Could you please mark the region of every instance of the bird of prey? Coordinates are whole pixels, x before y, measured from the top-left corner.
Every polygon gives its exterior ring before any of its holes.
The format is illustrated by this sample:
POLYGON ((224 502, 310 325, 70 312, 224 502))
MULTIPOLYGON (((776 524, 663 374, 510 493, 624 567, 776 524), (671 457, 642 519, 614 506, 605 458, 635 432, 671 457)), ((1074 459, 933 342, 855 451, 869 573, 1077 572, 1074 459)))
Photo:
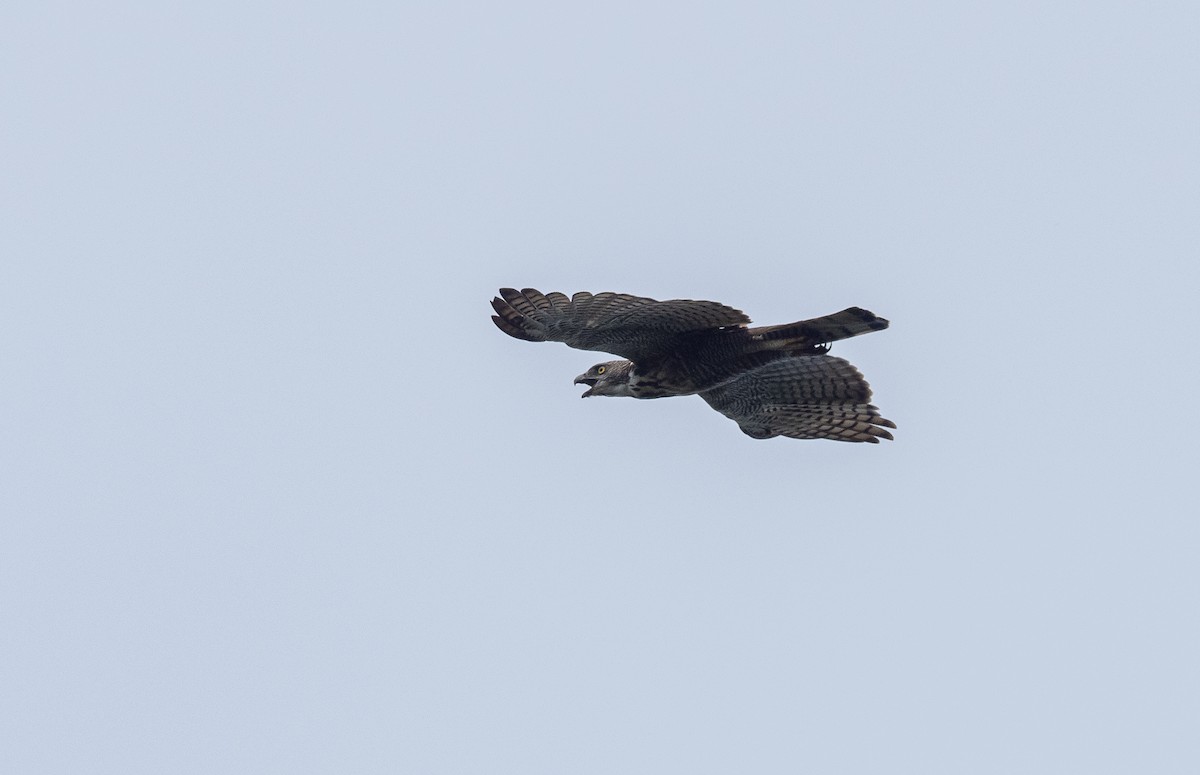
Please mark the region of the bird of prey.
POLYGON ((698 394, 713 408, 736 422, 744 433, 756 439, 784 437, 877 443, 894 437, 887 429, 897 427, 870 404, 871 390, 860 372, 846 360, 828 355, 831 342, 887 328, 890 322, 856 306, 825 316, 783 325, 749 327, 750 318, 740 311, 713 301, 679 300, 662 301, 619 293, 542 293, 534 289, 502 288, 492 303, 494 324, 509 336, 529 341, 557 341, 578 349, 603 351, 623 358, 598 364, 574 380, 589 387, 582 395, 654 398, 698 394))

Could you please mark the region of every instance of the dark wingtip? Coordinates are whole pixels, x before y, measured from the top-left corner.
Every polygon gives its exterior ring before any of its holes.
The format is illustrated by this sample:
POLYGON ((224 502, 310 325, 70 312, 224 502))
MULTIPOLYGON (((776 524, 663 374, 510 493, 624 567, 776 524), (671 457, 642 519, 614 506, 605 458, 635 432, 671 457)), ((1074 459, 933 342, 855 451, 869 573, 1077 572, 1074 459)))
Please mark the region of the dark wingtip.
POLYGON ((491 318, 496 327, 511 337, 527 341, 541 341, 519 327, 497 315, 492 315, 491 318))

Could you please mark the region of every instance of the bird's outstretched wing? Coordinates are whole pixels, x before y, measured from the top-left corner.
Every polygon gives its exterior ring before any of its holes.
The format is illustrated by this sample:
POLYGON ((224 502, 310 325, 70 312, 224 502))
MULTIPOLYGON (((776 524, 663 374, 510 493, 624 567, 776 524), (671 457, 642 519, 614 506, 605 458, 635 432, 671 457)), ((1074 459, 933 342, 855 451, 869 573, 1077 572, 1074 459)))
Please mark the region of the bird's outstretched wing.
POLYGON ((888 429, 896 425, 880 416, 876 407, 870 404, 871 393, 869 385, 855 367, 843 359, 825 355, 784 358, 747 371, 731 380, 700 394, 713 408, 735 421, 746 434, 761 439, 782 436, 800 439, 824 439, 878 443, 880 439, 893 439, 888 429))
POLYGON ((530 341, 559 341, 573 348, 607 352, 635 361, 653 357, 667 350, 680 335, 690 332, 747 324, 751 321, 743 312, 713 301, 676 300, 662 301, 625 294, 579 292, 570 297, 558 292, 544 294, 534 289, 503 288, 491 304, 496 313, 491 318, 501 330, 513 337, 530 341))

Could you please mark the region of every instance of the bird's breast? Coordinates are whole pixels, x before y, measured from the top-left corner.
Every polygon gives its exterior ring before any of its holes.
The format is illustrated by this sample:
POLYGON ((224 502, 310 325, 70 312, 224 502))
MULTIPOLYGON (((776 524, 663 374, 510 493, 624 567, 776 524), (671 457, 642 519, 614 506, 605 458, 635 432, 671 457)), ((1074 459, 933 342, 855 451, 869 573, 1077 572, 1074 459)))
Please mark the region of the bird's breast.
POLYGON ((699 387, 686 371, 677 365, 669 363, 657 363, 647 367, 635 366, 630 375, 629 385, 631 394, 638 398, 656 398, 689 395, 698 392, 699 387))

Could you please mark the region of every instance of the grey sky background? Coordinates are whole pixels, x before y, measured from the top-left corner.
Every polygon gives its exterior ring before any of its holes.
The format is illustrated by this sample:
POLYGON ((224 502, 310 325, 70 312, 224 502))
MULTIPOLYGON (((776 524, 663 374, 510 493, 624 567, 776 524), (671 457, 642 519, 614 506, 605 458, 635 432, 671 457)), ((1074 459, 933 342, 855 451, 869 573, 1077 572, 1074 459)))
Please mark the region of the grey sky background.
POLYGON ((1 14, 0 475, 0 768, 7 772, 818 773, 1200 772, 1200 618, 1192 395, 1200 368, 1194 333, 1200 239, 1200 13, 1194 3, 417 3, 9 4, 1 14), (876 446, 750 439, 698 399, 580 401, 572 377, 606 356, 504 338, 488 321, 490 296, 503 285, 723 300, 763 323, 782 323, 860 305, 892 320, 892 329, 834 346, 866 374, 898 440, 876 446))

